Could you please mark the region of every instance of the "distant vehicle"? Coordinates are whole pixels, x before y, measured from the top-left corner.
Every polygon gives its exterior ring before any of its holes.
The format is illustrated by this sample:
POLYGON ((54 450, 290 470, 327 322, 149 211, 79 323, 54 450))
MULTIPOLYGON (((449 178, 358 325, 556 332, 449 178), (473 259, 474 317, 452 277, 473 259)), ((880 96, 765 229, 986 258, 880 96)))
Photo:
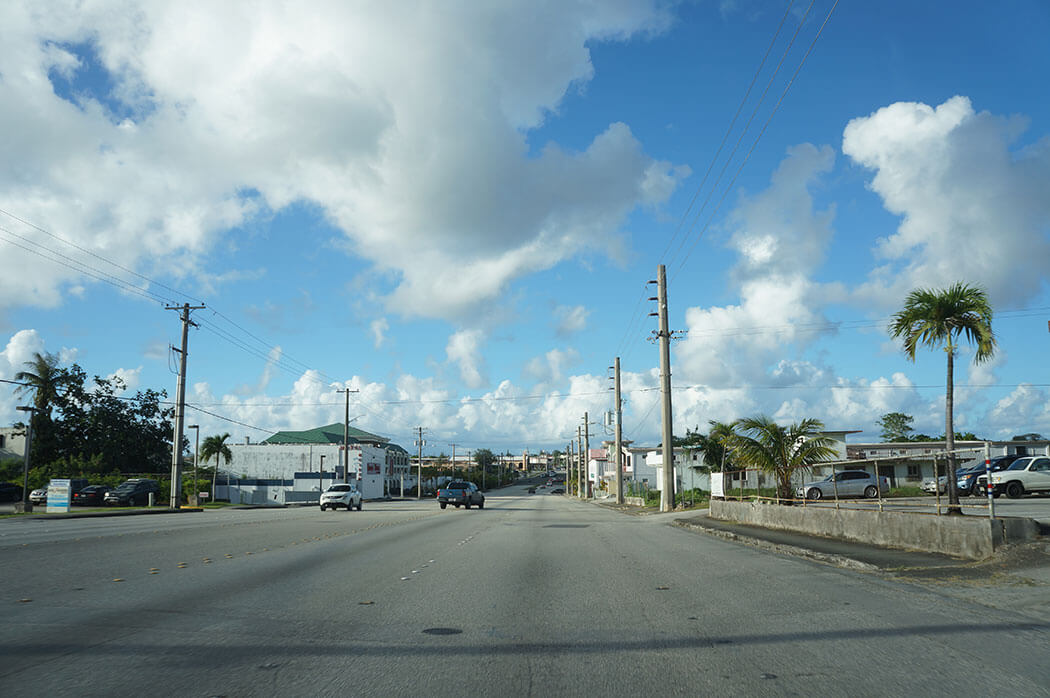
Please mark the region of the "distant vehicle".
POLYGON ((31 492, 29 498, 30 502, 37 505, 46 504, 47 498, 47 487, 35 489, 31 492))
POLYGON ((438 490, 437 496, 440 508, 445 509, 449 503, 457 507, 464 506, 467 510, 474 504, 480 509, 484 508, 484 496, 473 482, 465 481, 459 481, 453 480, 446 484, 438 490))
POLYGON ((349 483, 338 483, 331 486, 321 495, 320 502, 320 510, 324 511, 329 508, 334 509, 342 507, 349 511, 354 508, 361 512, 363 500, 361 493, 357 490, 356 485, 349 483))
POLYGON ((565 489, 563 488, 558 487, 550 490, 549 494, 565 494, 565 489))
POLYGON ((159 483, 155 480, 143 478, 133 478, 127 480, 119 486, 105 494, 103 500, 106 505, 133 506, 143 506, 149 504, 149 496, 152 492, 156 496, 160 491, 159 483))
POLYGON ((536 492, 536 487, 534 486, 527 488, 527 492, 530 494, 535 494, 536 492))
POLYGON ((21 486, 12 483, 2 482, 0 485, 0 501, 21 501, 22 499, 23 490, 21 486))
POLYGON ((115 489, 107 485, 90 485, 73 494, 71 504, 78 506, 101 506, 105 503, 104 499, 106 494, 115 489))
POLYGON ((889 481, 885 476, 881 476, 880 484, 876 483, 875 476, 862 470, 848 470, 835 473, 822 480, 806 483, 796 489, 797 496, 809 499, 818 500, 827 497, 861 497, 874 498, 878 496, 880 489, 884 493, 889 490, 889 481))
MULTIPOLYGON (((1038 492, 1050 492, 1050 458, 1037 456, 1035 457, 1024 457, 1015 461, 1007 468, 991 475, 993 491, 993 496, 997 497, 1004 492, 1007 497, 1014 499, 1019 498, 1027 493, 1038 492)), ((986 483, 986 476, 980 476, 979 480, 982 486, 986 483)))

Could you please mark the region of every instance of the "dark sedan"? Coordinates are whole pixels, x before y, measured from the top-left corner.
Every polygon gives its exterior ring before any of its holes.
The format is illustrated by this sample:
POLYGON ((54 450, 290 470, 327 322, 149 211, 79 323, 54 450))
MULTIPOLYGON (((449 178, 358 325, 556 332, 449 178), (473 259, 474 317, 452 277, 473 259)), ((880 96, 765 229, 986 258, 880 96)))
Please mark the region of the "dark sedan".
POLYGON ((0 485, 0 501, 12 501, 16 502, 22 500, 23 490, 21 486, 12 483, 2 482, 0 485))
POLYGON ((104 506, 104 496, 114 489, 107 485, 90 485, 73 494, 71 504, 78 506, 104 506))

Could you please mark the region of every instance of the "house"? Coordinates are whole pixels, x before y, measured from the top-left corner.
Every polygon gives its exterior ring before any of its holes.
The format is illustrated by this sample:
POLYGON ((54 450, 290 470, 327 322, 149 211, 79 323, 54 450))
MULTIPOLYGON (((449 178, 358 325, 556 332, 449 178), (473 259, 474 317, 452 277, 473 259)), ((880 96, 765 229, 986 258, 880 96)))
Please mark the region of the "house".
MULTIPOLYGON (((845 467, 866 467, 870 471, 877 467, 880 474, 889 478, 891 486, 895 487, 908 484, 916 485, 925 480, 946 473, 945 441, 932 441, 927 442, 900 442, 852 444, 847 447, 847 457, 838 469, 845 467)), ((1039 455, 1050 456, 1050 440, 1028 441, 1011 441, 989 441, 990 457, 1005 455, 1039 455)), ((954 441, 957 467, 965 463, 975 463, 985 460, 985 441, 954 441)), ((825 466, 819 470, 830 472, 830 468, 825 466)))

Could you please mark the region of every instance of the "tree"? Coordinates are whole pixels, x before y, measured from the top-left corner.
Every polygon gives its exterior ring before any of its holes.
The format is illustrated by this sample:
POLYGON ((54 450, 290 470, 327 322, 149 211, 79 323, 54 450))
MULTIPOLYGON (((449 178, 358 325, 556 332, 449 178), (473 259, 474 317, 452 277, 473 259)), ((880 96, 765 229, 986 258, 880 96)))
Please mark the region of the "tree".
POLYGON ((805 419, 788 427, 780 426, 766 415, 739 420, 730 443, 739 464, 773 474, 776 480, 778 497, 785 499, 793 499, 791 479, 796 472, 807 471, 815 464, 832 460, 837 456, 831 439, 822 435, 823 423, 815 419, 805 419))
POLYGON ((58 358, 55 354, 35 352, 31 361, 23 362, 27 369, 16 373, 13 379, 25 384, 17 387, 15 393, 21 394, 34 390, 33 403, 35 410, 30 417, 33 431, 32 460, 39 464, 48 463, 56 457, 56 448, 52 417, 52 408, 59 395, 59 390, 68 384, 69 378, 67 372, 58 366, 58 358))
POLYGON ((736 422, 722 423, 715 420, 709 420, 710 431, 706 436, 698 431, 687 431, 687 436, 683 445, 693 446, 701 455, 701 465, 693 467, 704 472, 719 472, 725 469, 734 470, 729 455, 729 444, 731 439, 735 434, 736 422))
POLYGON ((230 436, 229 432, 224 434, 209 436, 201 443, 199 457, 207 461, 213 456, 216 458, 216 466, 213 474, 213 478, 211 496, 213 502, 215 499, 215 489, 220 457, 224 458, 224 462, 228 465, 232 459, 232 454, 225 442, 230 436))
POLYGON ((881 429, 881 438, 887 442, 905 442, 911 440, 911 434, 914 430, 910 425, 914 420, 913 416, 898 412, 891 412, 883 415, 877 422, 881 429))
POLYGON ((917 346, 921 344, 931 348, 943 347, 947 356, 946 399, 945 412, 945 446, 948 456, 948 473, 949 513, 961 514, 956 486, 956 469, 953 420, 954 396, 953 376, 955 352, 960 339, 964 338, 976 347, 974 362, 978 364, 988 360, 995 354, 996 342, 992 328, 993 312, 985 291, 981 288, 967 285, 960 282, 942 290, 928 289, 914 289, 906 298, 904 308, 894 315, 890 328, 893 338, 902 340, 904 352, 914 363, 917 346))
POLYGON ((487 471, 492 464, 495 463, 496 458, 490 449, 483 449, 476 450, 473 456, 474 462, 482 469, 487 471))

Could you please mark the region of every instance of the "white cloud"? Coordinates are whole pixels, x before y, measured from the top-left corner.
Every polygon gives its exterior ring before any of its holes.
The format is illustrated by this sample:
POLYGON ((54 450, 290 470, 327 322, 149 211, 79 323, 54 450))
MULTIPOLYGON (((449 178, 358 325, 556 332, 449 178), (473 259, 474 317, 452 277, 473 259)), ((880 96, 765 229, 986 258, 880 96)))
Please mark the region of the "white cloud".
POLYGON ((556 320, 556 333, 560 336, 568 336, 583 331, 586 327, 587 321, 590 311, 583 306, 558 306, 553 313, 556 320))
POLYGON ((740 259, 730 272, 732 285, 740 294, 740 304, 721 307, 691 307, 686 310, 687 337, 675 348, 678 382, 705 384, 715 388, 731 388, 777 380, 776 367, 787 352, 806 346, 821 334, 811 330, 826 324, 821 308, 833 291, 812 281, 811 276, 820 266, 832 234, 833 210, 815 211, 808 189, 819 175, 829 170, 834 160, 830 149, 804 145, 792 148, 774 174, 769 188, 754 197, 744 198, 731 217, 733 228, 728 245, 737 251, 740 259))
POLYGON ((461 380, 468 388, 475 389, 482 387, 487 381, 485 374, 485 363, 480 350, 486 334, 481 330, 473 329, 459 331, 450 336, 446 348, 447 360, 458 367, 461 380))
POLYGON ((106 377, 110 379, 119 379, 124 383, 125 389, 120 392, 126 394, 135 392, 138 388, 140 384, 143 367, 140 366, 134 369, 129 369, 119 368, 115 371, 106 377))
MULTIPOLYGON (((158 275, 169 270, 199 270, 206 254, 230 228, 299 200, 315 204, 348 235, 354 250, 397 281, 386 299, 391 310, 410 315, 460 317, 504 290, 511 281, 589 248, 597 250, 634 208, 664 202, 685 170, 649 158, 626 124, 610 123, 579 153, 551 143, 529 143, 529 134, 557 111, 564 94, 592 78, 589 44, 664 31, 672 19, 661 1, 588 2, 417 4, 335 4, 308 13, 278 1, 139 3, 101 0, 93 3, 7 3, 0 10, 6 45, 0 60, 0 100, 15 107, 0 111, 0 129, 20 136, 0 142, 0 158, 21 165, 0 178, 0 205, 127 266, 158 275), (110 85, 86 84, 84 74, 106 74, 110 85)), ((62 286, 77 283, 81 276, 26 254, 17 274, 0 276, 0 298, 21 298, 40 305, 58 305, 62 286)), ((38 241, 45 239, 24 225, 16 231, 38 241)), ((230 279, 253 271, 223 270, 230 279)))
POLYGON ((374 346, 377 350, 381 348, 385 342, 387 333, 389 329, 389 324, 386 318, 380 318, 375 320, 369 325, 372 332, 374 341, 374 346))
POLYGON ((574 349, 570 348, 566 350, 552 349, 542 356, 530 359, 525 365, 523 372, 524 376, 542 384, 547 383, 556 383, 563 379, 565 368, 579 362, 579 353, 574 349))
POLYGON ((885 261, 856 292, 860 301, 895 309, 905 295, 915 287, 942 287, 959 280, 987 287, 994 305, 1024 305, 1047 279, 1046 260, 1050 258, 1050 242, 1046 233, 1050 215, 1050 138, 1023 149, 1011 149, 1027 125, 1022 119, 997 117, 987 112, 975 112, 968 98, 957 96, 934 108, 922 103, 896 103, 851 121, 843 133, 843 151, 857 163, 876 172, 869 187, 882 198, 886 208, 903 219, 896 232, 880 240, 875 251, 885 261))

